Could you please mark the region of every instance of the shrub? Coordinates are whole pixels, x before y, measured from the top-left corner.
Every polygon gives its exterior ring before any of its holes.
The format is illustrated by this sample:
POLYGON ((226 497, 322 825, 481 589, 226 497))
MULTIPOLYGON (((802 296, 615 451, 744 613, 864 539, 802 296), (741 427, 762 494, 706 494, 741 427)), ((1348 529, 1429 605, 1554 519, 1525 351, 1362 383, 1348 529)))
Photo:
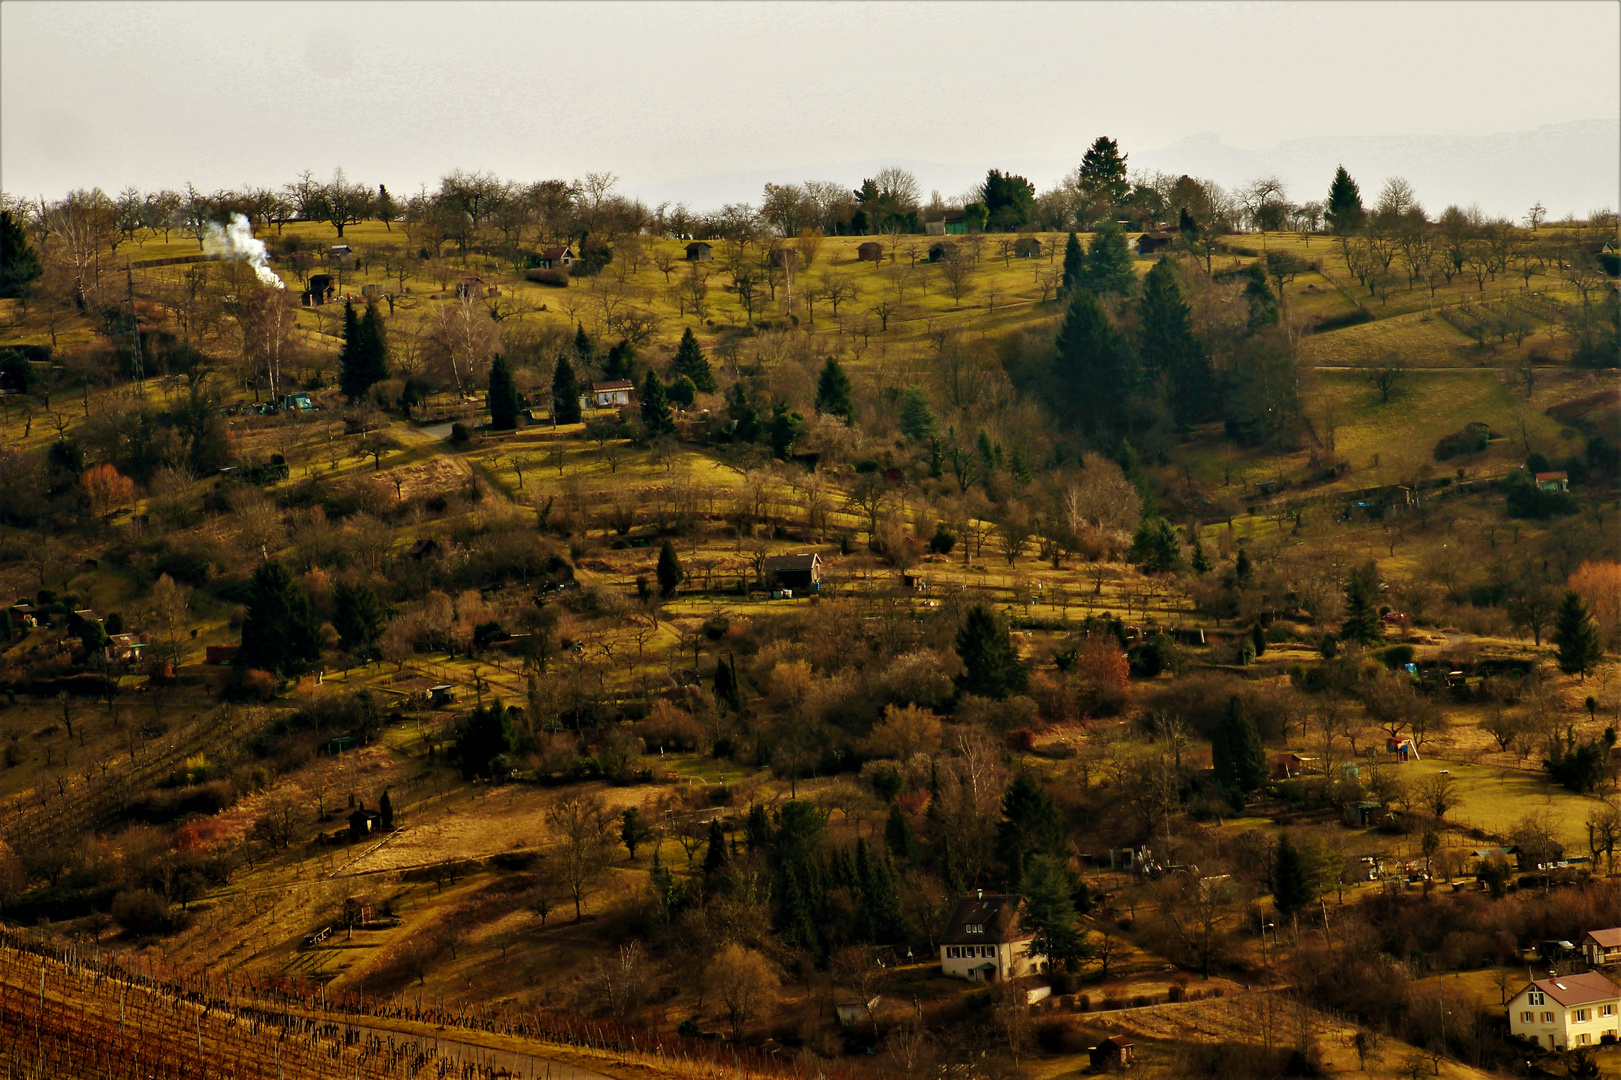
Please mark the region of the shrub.
POLYGON ((171 932, 176 926, 169 913, 169 904, 164 898, 148 889, 124 891, 116 895, 111 906, 111 917, 130 935, 136 937, 152 936, 171 932))
POLYGON ((1491 430, 1486 424, 1479 422, 1472 422, 1459 431, 1443 436, 1437 443, 1434 449, 1434 456, 1436 461, 1445 461, 1457 456, 1482 452, 1487 448, 1491 430))
POLYGON ((1380 656, 1387 668, 1394 670, 1402 668, 1413 661, 1415 653, 1413 646, 1403 644, 1392 646, 1381 651, 1380 656))
POLYGON ((563 270, 537 268, 525 272, 525 279, 530 282, 551 287, 566 288, 569 283, 569 274, 563 270))
POLYGON ((471 433, 465 424, 458 422, 452 424, 449 440, 452 444, 463 445, 469 442, 471 438, 471 433))
POLYGON ((1372 312, 1366 308, 1360 306, 1351 311, 1332 316, 1318 316, 1313 320, 1311 325, 1313 332, 1325 332, 1361 324, 1372 321, 1374 317, 1372 312))

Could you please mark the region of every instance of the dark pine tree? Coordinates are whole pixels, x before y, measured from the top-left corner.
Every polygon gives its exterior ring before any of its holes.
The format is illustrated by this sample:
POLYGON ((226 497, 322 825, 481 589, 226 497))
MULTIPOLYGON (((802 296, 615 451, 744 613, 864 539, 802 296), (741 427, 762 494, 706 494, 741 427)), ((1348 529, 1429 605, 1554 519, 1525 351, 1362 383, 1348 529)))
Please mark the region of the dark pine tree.
POLYGON ((1218 783, 1244 794, 1258 790, 1267 780, 1267 768, 1263 748, 1257 727, 1238 696, 1234 695, 1229 700, 1223 716, 1212 734, 1212 762, 1218 783))
POLYGON ((360 326, 363 354, 363 367, 368 388, 390 377, 386 331, 379 305, 374 300, 367 304, 360 326))
POLYGON ((1361 201, 1359 187, 1342 165, 1336 169, 1326 203, 1324 217, 1332 232, 1338 235, 1345 235, 1355 231, 1363 223, 1364 209, 1361 201))
POLYGON ((1091 198, 1110 209, 1125 202, 1131 192, 1127 176, 1126 155, 1120 154, 1117 141, 1107 137, 1099 137, 1085 153, 1079 172, 1080 187, 1091 198))
POLYGON ((38 256, 32 248, 20 223, 16 221, 10 211, 0 211, 0 299, 25 299, 32 283, 41 277, 43 272, 38 256))
POLYGON ((706 878, 711 879, 725 870, 729 863, 729 856, 726 840, 719 819, 711 821, 707 838, 703 872, 706 878))
POLYGON ((735 712, 740 712, 742 708, 741 691, 737 680, 735 658, 729 661, 724 658, 718 662, 714 681, 715 696, 717 701, 726 705, 735 712))
POLYGON ((492 430, 513 430, 517 427, 519 414, 521 410, 521 400, 509 366, 504 357, 498 355, 493 360, 489 371, 487 400, 491 418, 490 425, 492 430))
POLYGON ((637 353, 635 348, 627 339, 622 339, 610 348, 604 366, 603 372, 606 379, 617 380, 636 381, 637 353))
POLYGON ((319 658, 321 647, 319 624, 307 595, 295 585, 288 569, 278 562, 271 561, 258 568, 251 580, 238 660, 239 671, 254 669, 283 674, 297 674, 319 658))
POLYGON ((1284 833, 1280 839, 1274 853, 1271 880, 1272 891, 1276 908, 1280 916, 1291 918, 1314 900, 1313 891, 1304 860, 1288 834, 1284 833))
POLYGON ((964 665, 964 671, 956 680, 959 691, 1001 700, 1012 694, 1022 692, 1027 686, 1028 674, 1009 635, 1008 629, 985 604, 975 604, 969 610, 955 638, 955 648, 964 665))
POLYGON ((803 432, 803 417, 797 412, 790 409, 785 401, 779 401, 774 407, 772 417, 767 432, 774 456, 785 461, 790 459, 794 446, 803 432))
POLYGON ((650 437, 674 432, 674 426, 666 391, 656 372, 649 370, 643 383, 640 396, 640 410, 644 429, 650 437))
POLYGON ((1128 294, 1136 285, 1136 278, 1132 266, 1132 257, 1123 231, 1112 222, 1105 222, 1098 227, 1089 246, 1082 281, 1082 286, 1099 295, 1128 294))
POLYGON ((1568 675, 1578 675, 1583 683, 1587 674, 1592 674, 1602 657, 1602 644, 1595 621, 1578 593, 1567 590, 1555 615, 1553 639, 1557 645, 1557 664, 1561 672, 1568 675))
POLYGON ((1373 598, 1372 588, 1366 576, 1359 572, 1353 572, 1346 588, 1346 613, 1339 639, 1366 644, 1372 643, 1381 637, 1381 623, 1373 598))
POLYGON ((356 654, 371 653, 386 624, 387 615, 373 588, 363 583, 352 585, 341 582, 334 588, 332 622, 345 649, 356 654))
POLYGON ((1046 853, 1031 857, 1019 888, 1026 901, 1020 915, 1020 926, 1035 929, 1036 935, 1031 947, 1032 952, 1046 957, 1053 970, 1071 970, 1088 954, 1081 933, 1077 930, 1073 883, 1068 872, 1056 858, 1046 853))
POLYGON ((380 825, 383 831, 390 832, 394 830, 394 811, 389 790, 385 788, 382 794, 379 805, 380 825))
POLYGON ((1124 432, 1129 415, 1128 406, 1138 384, 1136 360, 1126 340, 1112 327, 1097 296, 1084 287, 1075 289, 1057 338, 1054 368, 1057 412, 1067 420, 1078 423, 1092 438, 1106 438, 1124 432))
POLYGON ((672 362, 671 373, 676 376, 685 375, 691 380, 698 391, 705 393, 715 393, 717 385, 708 360, 690 327, 685 329, 672 362))
POLYGON ((1145 377, 1149 384, 1165 395, 1178 425, 1184 427, 1212 418, 1216 411, 1214 374, 1208 354, 1192 332, 1189 322, 1190 310, 1184 299, 1171 261, 1163 258, 1146 275, 1139 305, 1141 357, 1145 377))
POLYGON ((819 375, 815 406, 820 413, 841 417, 849 424, 853 417, 852 390, 850 380, 837 359, 829 355, 819 375))
POLYGON ((595 355, 595 343, 589 334, 584 329, 582 322, 577 327, 577 331, 574 340, 574 348, 577 359, 584 363, 589 363, 595 355))
POLYGON ((1020 889, 1029 859, 1039 854, 1055 854, 1063 848, 1064 832, 1057 808, 1050 795, 1028 773, 1020 773, 1005 791, 1002 802, 1003 821, 999 822, 995 846, 998 858, 1003 864, 1008 884, 1013 889, 1020 889))
POLYGON ((667 599, 673 596, 685 575, 674 547, 670 541, 666 540, 661 547, 656 569, 656 574, 661 596, 667 599))
POLYGON ((1242 587, 1250 585, 1253 579, 1253 564, 1247 553, 1247 549, 1240 547, 1234 565, 1234 575, 1236 583, 1242 587))
POLYGON ((370 385, 367 381, 369 359, 359 317, 351 300, 345 300, 339 357, 340 371, 339 378, 340 388, 347 399, 352 402, 360 400, 370 385))
POLYGON ((1277 325, 1280 318, 1279 302, 1260 263, 1250 266, 1244 293, 1249 309, 1247 327, 1252 333, 1264 327, 1277 325))
POLYGON ((455 751, 464 775, 469 778, 477 776, 494 776, 506 770, 507 760, 517 747, 517 740, 508 711, 500 699, 496 699, 490 706, 479 706, 463 722, 458 733, 455 751))
POLYGON ((555 365, 552 386, 552 398, 551 413, 554 424, 568 424, 577 423, 581 421, 580 389, 572 364, 567 354, 559 354, 555 365))
POLYGON ((1065 247, 1063 262, 1063 274, 1060 287, 1061 294, 1067 296, 1081 282, 1085 268, 1085 253, 1076 233, 1072 231, 1068 235, 1065 247))
POLYGON ((885 845, 892 859, 900 863, 909 865, 914 862, 917 856, 917 844, 915 834, 908 817, 897 803, 891 803, 885 827, 885 845))

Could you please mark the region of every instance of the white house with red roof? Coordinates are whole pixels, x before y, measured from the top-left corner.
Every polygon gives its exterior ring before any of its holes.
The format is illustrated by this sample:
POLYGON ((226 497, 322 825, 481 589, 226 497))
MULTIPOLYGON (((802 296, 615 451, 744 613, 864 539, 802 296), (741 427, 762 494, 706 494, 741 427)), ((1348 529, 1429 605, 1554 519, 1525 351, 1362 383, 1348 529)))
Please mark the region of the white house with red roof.
POLYGON ((1534 981, 1510 999, 1507 1009, 1511 1033, 1556 1051, 1598 1045, 1607 1037, 1616 1040, 1621 1017, 1621 989, 1597 971, 1579 974, 1534 981))

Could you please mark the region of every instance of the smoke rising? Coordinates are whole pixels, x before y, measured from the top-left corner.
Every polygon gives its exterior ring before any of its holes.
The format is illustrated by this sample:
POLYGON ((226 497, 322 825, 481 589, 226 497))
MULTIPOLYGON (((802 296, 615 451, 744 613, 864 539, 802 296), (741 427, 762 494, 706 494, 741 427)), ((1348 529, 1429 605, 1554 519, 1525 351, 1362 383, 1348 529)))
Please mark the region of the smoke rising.
POLYGON ((285 285, 277 274, 270 268, 268 252, 265 243, 253 236, 250 222, 243 214, 234 212, 229 223, 223 226, 211 222, 204 236, 205 250, 223 255, 229 259, 247 261, 252 267, 261 284, 283 290, 285 285))

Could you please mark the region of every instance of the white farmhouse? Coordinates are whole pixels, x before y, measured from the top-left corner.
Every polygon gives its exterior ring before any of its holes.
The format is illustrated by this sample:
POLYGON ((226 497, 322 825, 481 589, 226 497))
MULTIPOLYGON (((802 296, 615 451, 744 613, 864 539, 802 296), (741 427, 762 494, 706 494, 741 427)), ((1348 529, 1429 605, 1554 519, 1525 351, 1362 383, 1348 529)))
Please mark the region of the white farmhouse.
POLYGON ((1613 1041, 1617 1038, 1621 997, 1621 989, 1596 971, 1531 982, 1511 999, 1507 1007, 1511 1033, 1557 1051, 1597 1045, 1607 1036, 1613 1041))
POLYGON ((1020 914, 1024 901, 1019 895, 987 894, 981 891, 958 902, 945 933, 940 940, 942 974, 974 981, 998 982, 1043 972, 1047 958, 1031 951, 1035 932, 1020 926, 1020 914))

